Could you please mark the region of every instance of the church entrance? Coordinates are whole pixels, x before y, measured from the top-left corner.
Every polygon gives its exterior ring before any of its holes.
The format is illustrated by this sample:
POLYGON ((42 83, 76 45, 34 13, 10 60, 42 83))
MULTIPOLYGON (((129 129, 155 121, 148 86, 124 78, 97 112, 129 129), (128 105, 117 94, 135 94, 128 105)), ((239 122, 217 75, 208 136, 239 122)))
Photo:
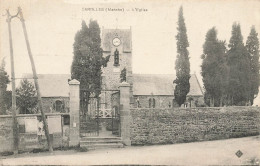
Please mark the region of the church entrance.
POLYGON ((120 137, 120 113, 119 109, 120 103, 120 96, 119 90, 102 90, 100 96, 97 98, 90 97, 88 104, 88 108, 86 113, 84 114, 82 113, 80 117, 80 133, 81 137, 120 137))

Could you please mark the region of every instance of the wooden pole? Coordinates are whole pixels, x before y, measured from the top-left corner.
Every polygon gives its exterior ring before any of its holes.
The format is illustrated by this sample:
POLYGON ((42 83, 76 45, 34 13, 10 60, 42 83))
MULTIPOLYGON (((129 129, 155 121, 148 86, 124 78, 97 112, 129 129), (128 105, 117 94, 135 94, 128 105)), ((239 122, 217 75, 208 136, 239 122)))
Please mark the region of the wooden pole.
POLYGON ((7 11, 7 20, 6 20, 8 24, 9 37, 10 53, 11 67, 11 71, 12 89, 12 109, 13 127, 13 141, 14 139, 13 146, 13 150, 15 155, 19 154, 18 153, 18 146, 19 142, 18 133, 17 119, 16 114, 16 97, 15 80, 14 64, 13 49, 12 39, 11 24, 11 19, 14 18, 10 15, 9 10, 5 10, 7 11))
MULTIPOLYGON (((44 127, 45 133, 47 140, 48 144, 49 152, 53 152, 52 143, 51 143, 49 134, 48 125, 46 121, 46 118, 44 113, 43 108, 41 97, 40 90, 38 82, 38 79, 35 66, 33 57, 31 51, 29 42, 26 28, 25 24, 25 20, 24 20, 21 8, 19 6, 18 10, 20 15, 20 18, 22 25, 25 38, 27 49, 29 56, 31 64, 34 80, 35 85, 37 93, 38 103, 40 111, 42 116, 44 127)), ((50 81, 52 81, 51 79, 50 81)))

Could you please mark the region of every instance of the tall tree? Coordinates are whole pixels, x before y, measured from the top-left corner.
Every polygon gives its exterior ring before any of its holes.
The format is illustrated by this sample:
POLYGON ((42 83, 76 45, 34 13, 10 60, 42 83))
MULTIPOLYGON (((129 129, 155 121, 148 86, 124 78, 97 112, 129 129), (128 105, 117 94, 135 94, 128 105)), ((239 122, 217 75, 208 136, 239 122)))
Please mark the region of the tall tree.
POLYGON ((74 51, 74 55, 72 64, 71 69, 71 78, 80 81, 81 110, 82 108, 85 114, 87 112, 88 104, 89 99, 90 95, 94 97, 98 97, 101 92, 101 76, 102 72, 101 67, 106 65, 107 61, 108 61, 109 57, 103 58, 103 51, 101 47, 100 29, 97 21, 90 20, 89 27, 86 25, 85 21, 82 21, 82 25, 81 29, 76 33, 73 47, 74 51))
POLYGON ((7 88, 7 84, 11 83, 10 82, 9 77, 6 71, 5 70, 5 62, 3 58, 2 61, 0 68, 0 115, 2 114, 6 114, 7 104, 7 94, 8 96, 7 88))
POLYGON ((38 101, 36 95, 36 91, 34 85, 26 79, 23 79, 21 82, 20 87, 16 89, 17 95, 17 105, 19 109, 21 115, 22 114, 30 114, 37 113, 37 111, 35 109, 37 105, 38 101))
POLYGON ((247 39, 246 46, 247 50, 249 54, 250 60, 250 92, 249 96, 251 104, 253 104, 254 99, 257 95, 259 91, 259 70, 259 45, 258 34, 256 31, 254 25, 251 29, 251 31, 247 39))
POLYGON ((216 27, 213 27, 207 32, 204 45, 203 46, 203 53, 202 57, 203 61, 201 66, 202 72, 201 72, 203 79, 203 81, 207 96, 210 100, 210 106, 222 106, 222 103, 226 93, 225 94, 227 83, 227 71, 226 56, 226 52, 225 41, 219 41, 217 38, 217 32, 215 28, 216 27))
POLYGON ((232 27, 232 34, 229 43, 228 59, 229 73, 229 80, 228 91, 229 95, 228 96, 228 101, 229 99, 231 105, 247 105, 245 104, 249 101, 250 91, 250 73, 250 58, 248 53, 247 52, 246 48, 243 43, 243 38, 241 32, 240 24, 234 23, 232 27))
POLYGON ((190 70, 189 53, 187 49, 187 47, 189 47, 188 37, 187 36, 187 32, 184 20, 183 14, 183 10, 182 5, 179 10, 178 22, 178 26, 177 28, 178 34, 176 35, 177 43, 177 56, 175 64, 176 75, 176 79, 172 82, 176 84, 174 92, 175 99, 179 106, 183 104, 184 103, 186 99, 186 95, 189 93, 190 87, 189 81, 190 77, 190 70))

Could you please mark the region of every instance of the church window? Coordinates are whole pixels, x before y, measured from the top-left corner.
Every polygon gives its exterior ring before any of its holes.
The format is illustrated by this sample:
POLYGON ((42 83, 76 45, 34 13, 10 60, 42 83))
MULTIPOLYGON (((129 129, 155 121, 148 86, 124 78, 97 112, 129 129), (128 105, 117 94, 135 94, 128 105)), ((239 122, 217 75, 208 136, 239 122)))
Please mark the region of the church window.
POLYGON ((137 108, 141 108, 141 104, 140 103, 139 96, 136 100, 137 106, 137 108))
POLYGON ((149 101, 149 108, 155 108, 155 99, 154 98, 150 98, 149 101))
POLYGON ((57 112, 63 112, 64 110, 64 105, 62 101, 58 100, 56 100, 54 104, 54 108, 56 111, 57 112))
POLYGON ((114 53, 114 66, 118 66, 119 64, 119 51, 116 49, 114 53))

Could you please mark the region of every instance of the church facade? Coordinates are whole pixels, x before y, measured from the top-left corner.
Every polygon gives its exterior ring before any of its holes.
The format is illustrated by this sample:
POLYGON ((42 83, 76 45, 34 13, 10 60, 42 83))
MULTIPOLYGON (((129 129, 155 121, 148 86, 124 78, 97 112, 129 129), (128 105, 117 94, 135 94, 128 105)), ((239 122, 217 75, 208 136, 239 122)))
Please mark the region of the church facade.
MULTIPOLYGON (((175 79, 175 75, 161 74, 134 74, 132 71, 132 33, 131 29, 102 29, 102 40, 103 56, 110 56, 109 62, 105 68, 103 68, 103 73, 102 77, 103 89, 105 91, 117 90, 121 82, 120 75, 123 69, 126 69, 126 80, 130 85, 130 101, 132 107, 147 108, 165 108, 178 107, 174 99, 174 87, 173 80, 175 79)), ((204 102, 202 89, 196 76, 196 74, 192 74, 190 80, 190 91, 187 97, 187 101, 185 104, 193 107, 203 105, 204 102)), ((103 99, 103 103, 107 103, 104 100, 108 101, 110 97, 105 98, 105 97, 101 95, 101 99, 103 99)))
MULTIPOLYGON (((120 106, 119 99, 119 87, 121 83, 121 79, 120 77, 122 70, 126 69, 126 82, 130 84, 130 106, 133 108, 165 108, 178 107, 174 99, 174 87, 173 80, 175 79, 175 75, 163 74, 136 74, 132 72, 132 33, 131 29, 102 29, 102 36, 101 38, 104 57, 111 56, 105 68, 102 68, 102 91, 100 95, 100 109, 112 109, 120 106)), ((69 90, 68 79, 70 79, 70 74, 38 74, 44 109, 47 112, 68 112, 69 108, 69 90)), ((204 105, 203 93, 202 88, 195 74, 191 74, 190 83, 190 91, 187 96, 187 101, 184 105, 194 107, 204 105)), ((30 78, 32 75, 25 75, 24 78, 30 78)), ((89 106, 91 108, 91 100, 89 106)))

